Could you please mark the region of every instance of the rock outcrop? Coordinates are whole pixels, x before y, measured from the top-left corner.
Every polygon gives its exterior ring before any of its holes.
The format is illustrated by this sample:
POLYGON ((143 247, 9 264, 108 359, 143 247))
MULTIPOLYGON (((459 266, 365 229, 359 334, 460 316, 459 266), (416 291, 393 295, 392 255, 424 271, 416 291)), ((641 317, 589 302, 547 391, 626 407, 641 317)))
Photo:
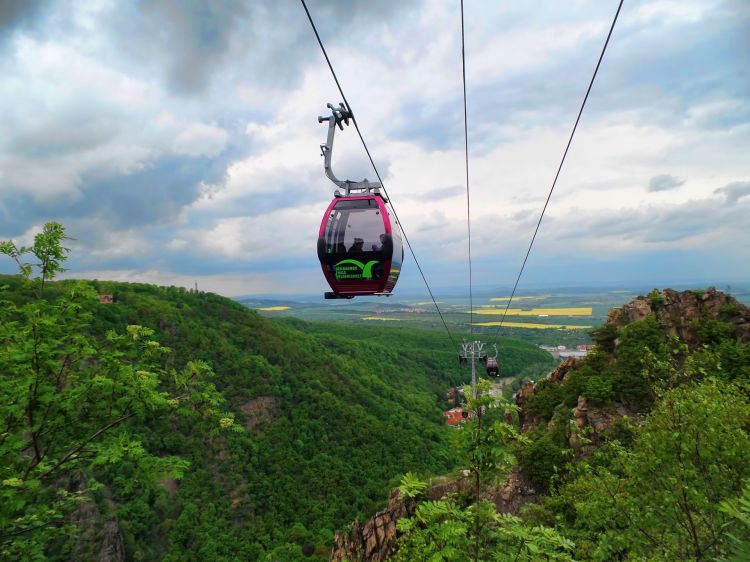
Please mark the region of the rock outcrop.
MULTIPOLYGON (((516 394, 515 399, 516 403, 519 408, 519 418, 522 434, 539 424, 539 420, 525 411, 524 407, 536 391, 536 384, 531 381, 526 381, 516 394)), ((580 364, 581 360, 570 357, 562 361, 546 378, 554 383, 560 384, 568 380, 573 369, 580 364)))
POLYGON ((82 494, 81 501, 71 517, 71 522, 78 528, 78 535, 72 547, 71 561, 86 560, 93 560, 97 562, 125 562, 126 558, 123 535, 115 516, 105 518, 101 513, 97 505, 87 490, 88 480, 85 475, 79 474, 72 479, 68 486, 70 491, 82 494))
MULTIPOLYGON (((395 489, 391 493, 387 506, 363 524, 355 521, 348 532, 335 534, 333 549, 328 562, 382 562, 396 552, 399 533, 396 528, 397 521, 403 517, 410 517, 414 515, 417 505, 415 500, 401 497, 399 490, 395 489)), ((537 493, 518 470, 511 473, 505 483, 489 488, 482 493, 482 498, 492 501, 499 513, 517 514, 522 506, 538 499, 537 493)), ((429 487, 425 495, 427 500, 437 501, 447 494, 471 494, 472 484, 468 477, 454 480, 442 478, 429 487)))
POLYGON ((239 406, 240 410, 244 416, 245 420, 244 426, 248 430, 253 430, 258 426, 265 423, 270 423, 273 421, 275 412, 277 407, 275 398, 272 396, 259 396, 239 406))
POLYGON ((605 435, 620 419, 627 418, 637 420, 641 419, 641 415, 630 410, 625 405, 615 402, 612 406, 600 407, 591 406, 585 396, 579 396, 577 406, 573 408, 571 413, 575 428, 569 427, 566 432, 569 443, 577 458, 583 458, 589 456, 603 442, 605 435))
MULTIPOLYGON (((364 524, 355 521, 349 531, 345 533, 337 533, 334 538, 334 546, 329 558, 330 562, 379 562, 386 559, 396 551, 398 534, 396 523, 401 517, 409 517, 413 515, 417 504, 415 500, 407 498, 402 498, 398 489, 393 489, 386 507, 378 512, 364 524)), ((464 492, 468 491, 470 485, 466 479, 453 480, 446 478, 439 478, 426 490, 425 497, 429 500, 438 500, 446 494, 464 492)))
POLYGON ((612 309, 607 321, 620 328, 654 313, 669 332, 678 336, 690 346, 699 342, 695 329, 695 322, 704 316, 724 320, 734 325, 736 337, 746 342, 750 342, 750 309, 729 295, 712 287, 704 291, 677 291, 670 289, 638 297, 621 307, 612 309))
POLYGON ((118 523, 115 519, 111 519, 104 524, 102 531, 101 546, 96 558, 96 562, 124 562, 126 559, 125 549, 123 537, 118 523))
MULTIPOLYGON (((750 309, 732 297, 713 288, 703 291, 677 291, 668 289, 637 297, 621 307, 614 308, 609 312, 607 323, 616 328, 621 328, 652 315, 656 316, 667 332, 675 335, 690 346, 699 345, 698 320, 709 318, 726 322, 734 327, 735 336, 743 341, 750 342, 750 309)), ((592 406, 584 396, 579 396, 577 406, 570 411, 575 429, 568 427, 566 433, 570 444, 578 457, 588 456, 602 442, 605 432, 609 431, 620 419, 627 417, 637 420, 639 416, 620 403, 604 407, 592 406)), ((516 395, 522 433, 538 425, 539 420, 529 414, 524 407, 537 391, 537 385, 527 380, 516 395)), ((563 384, 581 361, 570 358, 562 362, 546 379, 552 383, 563 384)), ((550 424, 558 423, 559 419, 553 418, 550 424)))
POLYGON ((414 500, 401 497, 398 488, 392 491, 386 507, 377 513, 363 525, 356 520, 348 533, 339 533, 335 535, 333 549, 329 558, 329 562, 341 562, 345 561, 354 562, 379 562, 387 559, 396 549, 397 535, 396 522, 401 518, 413 515, 416 505, 414 500))
POLYGON ((487 494, 487 498, 494 502, 498 513, 517 515, 523 505, 538 501, 538 495, 535 489, 531 485, 520 470, 515 469, 508 477, 504 484, 491 488, 487 494))
MULTIPOLYGON (((707 316, 731 323, 734 327, 736 336, 744 341, 750 341, 750 310, 732 297, 711 288, 705 291, 676 291, 669 289, 646 296, 639 296, 622 307, 610 310, 607 322, 616 328, 620 328, 654 314, 669 332, 678 336, 689 345, 699 343, 695 321, 707 316)), ((356 521, 348 532, 336 534, 329 562, 382 562, 397 550, 399 533, 395 525, 400 518, 413 516, 418 502, 401 497, 398 490, 393 490, 386 507, 362 525, 356 521)), ((569 417, 560 411, 560 418, 553 418, 550 424, 573 421, 566 429, 566 436, 578 459, 590 455, 601 443, 618 422, 626 417, 637 422, 641 417, 619 402, 603 407, 591 405, 584 396, 579 396, 577 406, 569 410, 569 417)), ((485 490, 481 497, 493 501, 499 513, 517 514, 523 505, 537 501, 539 495, 517 468, 509 476, 505 483, 485 490)), ((539 424, 540 420, 530 415, 524 408, 537 390, 537 384, 527 380, 516 394, 515 401, 518 406, 521 431, 526 432, 539 424)), ((471 482, 466 477, 451 481, 445 479, 427 489, 426 498, 432 500, 441 499, 446 493, 471 494, 471 482)), ((545 379, 552 384, 564 384, 583 360, 567 357, 545 379)))

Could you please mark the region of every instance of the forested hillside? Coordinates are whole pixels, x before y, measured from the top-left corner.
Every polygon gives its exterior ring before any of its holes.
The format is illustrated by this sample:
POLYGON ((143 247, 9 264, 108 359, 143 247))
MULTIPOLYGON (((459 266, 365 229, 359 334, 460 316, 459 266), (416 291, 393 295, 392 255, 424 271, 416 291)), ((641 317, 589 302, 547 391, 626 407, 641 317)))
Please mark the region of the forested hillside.
POLYGON ((597 332, 598 352, 518 396, 530 442, 518 452, 524 469, 539 488, 550 495, 527 512, 528 521, 553 525, 576 543, 575 554, 578 560, 749 560, 750 549, 750 310, 729 296, 713 289, 678 292, 669 289, 650 293, 612 311, 608 323, 597 332))
POLYGON ((407 474, 388 507, 369 523, 337 538, 333 559, 421 561, 515 560, 642 561, 750 561, 750 310, 729 296, 712 289, 690 291, 656 290, 610 312, 608 322, 594 334, 597 349, 583 360, 568 359, 539 383, 526 382, 512 403, 499 403, 480 386, 478 399, 469 401, 470 416, 459 429, 455 449, 461 461, 450 482, 437 478, 430 484, 407 474), (396 523, 384 537, 373 538, 372 527, 380 522, 396 523), (506 414, 517 410, 519 425, 506 414))
MULTIPOLYGON (((273 322, 229 299, 179 288, 97 281, 48 281, 65 257, 59 246, 62 231, 46 230, 33 250, 43 269, 35 282, 20 276, 2 276, 0 342, 0 418, 5 428, 0 442, 2 493, 0 548, 4 559, 209 560, 327 560, 334 530, 357 518, 365 518, 383 504, 389 487, 405 472, 442 473, 455 463, 441 411, 445 388, 462 380, 453 351, 442 341, 420 331, 370 328, 363 332, 291 321, 273 322), (114 295, 112 304, 100 303, 97 294, 114 295)), ((550 364, 547 354, 516 341, 503 352, 515 370, 543 371, 550 364)))

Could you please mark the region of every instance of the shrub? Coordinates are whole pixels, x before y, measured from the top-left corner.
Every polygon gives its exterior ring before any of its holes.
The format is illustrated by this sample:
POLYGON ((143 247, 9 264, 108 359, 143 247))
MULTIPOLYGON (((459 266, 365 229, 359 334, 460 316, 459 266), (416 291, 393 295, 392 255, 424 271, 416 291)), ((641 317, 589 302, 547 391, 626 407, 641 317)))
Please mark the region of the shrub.
POLYGON ((614 324, 606 323, 598 329, 591 332, 590 335, 600 349, 608 353, 613 353, 615 349, 615 342, 618 335, 618 329, 614 324))
POLYGON ((743 308, 739 303, 726 303, 720 307, 719 313, 722 320, 730 320, 734 318, 740 314, 743 308))
POLYGON ((530 435, 531 440, 527 445, 522 446, 517 454, 523 472, 537 491, 545 494, 549 492, 551 481, 555 475, 563 473, 570 456, 570 450, 564 442, 564 432, 549 433, 542 428, 535 437, 530 435), (560 444, 560 434, 563 438, 560 444))
POLYGON ((705 316, 695 321, 692 326, 695 330, 700 342, 707 345, 716 344, 728 340, 732 340, 734 335, 734 328, 731 324, 705 316))
POLYGON ((612 379, 600 376, 595 376, 590 378, 586 382, 586 388, 584 394, 591 402, 601 404, 609 404, 614 397, 613 386, 612 379))
POLYGON ((655 312, 663 309, 666 304, 666 301, 664 297, 657 289, 653 289, 648 296, 650 300, 651 307, 655 312))
POLYGON ((563 402, 563 392, 560 385, 551 381, 545 379, 537 383, 536 393, 531 396, 525 408, 526 412, 547 422, 551 418, 556 406, 563 402))

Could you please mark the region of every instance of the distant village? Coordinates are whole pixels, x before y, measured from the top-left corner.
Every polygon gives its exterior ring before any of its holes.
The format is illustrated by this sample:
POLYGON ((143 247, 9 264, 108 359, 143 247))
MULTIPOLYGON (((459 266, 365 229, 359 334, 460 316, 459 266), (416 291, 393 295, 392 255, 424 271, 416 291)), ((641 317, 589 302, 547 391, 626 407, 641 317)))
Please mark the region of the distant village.
POLYGON ((594 344, 578 344, 575 349, 569 349, 563 345, 554 346, 546 345, 539 345, 539 347, 552 355, 555 359, 562 360, 570 357, 579 358, 585 357, 589 351, 593 350, 594 344))

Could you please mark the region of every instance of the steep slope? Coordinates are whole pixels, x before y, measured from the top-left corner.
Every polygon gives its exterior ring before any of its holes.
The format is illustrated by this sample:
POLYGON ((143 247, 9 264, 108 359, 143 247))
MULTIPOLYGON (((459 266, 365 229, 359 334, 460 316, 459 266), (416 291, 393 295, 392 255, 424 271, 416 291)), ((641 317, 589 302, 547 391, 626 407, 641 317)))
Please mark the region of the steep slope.
MULTIPOLYGON (((516 395, 521 435, 515 434, 508 415, 502 425, 492 425, 492 410, 473 409, 473 415, 457 430, 458 444, 471 452, 449 479, 439 478, 421 492, 413 478, 403 480, 385 508, 364 524, 356 524, 337 536, 330 560, 358 559, 375 562, 393 558, 413 562, 441 559, 553 560, 720 560, 733 553, 750 552, 750 525, 747 518, 750 494, 750 351, 748 340, 750 310, 729 296, 714 290, 677 292, 668 289, 640 297, 610 313, 608 323, 596 332, 597 349, 584 360, 567 359, 539 383, 527 382, 516 395), (492 468, 491 463, 472 465, 472 459, 504 458, 510 448, 520 465, 501 469, 502 486, 494 485, 492 479, 479 482, 479 470, 492 468), (508 437, 489 441, 479 437, 483 428, 508 437), (521 505, 522 520, 499 514, 516 513, 521 505)), ((732 560, 747 559, 738 553, 732 560)))
MULTIPOLYGON (((217 384, 250 431, 226 444, 211 444, 217 458, 204 457, 205 448, 193 449, 195 442, 187 445, 195 471, 186 478, 178 496, 184 509, 176 523, 176 534, 191 537, 177 542, 172 538, 169 552, 184 555, 184 549, 198 550, 202 557, 235 556, 230 544, 259 542, 264 551, 289 541, 285 556, 292 559, 327 544, 331 529, 344 520, 373 509, 389 479, 397 472, 445 466, 448 461, 440 412, 429 389, 425 371, 416 358, 375 345, 354 345, 342 338, 316 338, 265 319, 235 303, 212 295, 193 295, 179 291, 111 285, 106 288, 116 295, 116 305, 104 309, 100 319, 109 324, 136 322, 157 327, 164 336, 163 343, 173 348, 177 365, 188 358, 209 360, 217 374, 217 384), (205 483, 211 483, 213 490, 206 495, 205 483), (241 533, 229 531, 240 524, 241 533)), ((261 549, 245 547, 240 551, 252 559, 261 549)))
MULTIPOLYGON (((134 422, 127 427, 152 453, 181 456, 192 464, 180 481, 167 479, 154 489, 141 482, 136 464, 125 458, 113 466, 101 465, 95 478, 104 485, 95 495, 98 522, 87 537, 100 535, 107 521, 117 523, 127 559, 152 560, 252 560, 270 556, 274 560, 325 559, 335 529, 357 517, 363 518, 380 508, 393 478, 406 471, 443 472, 453 463, 440 407, 445 388, 458 378, 455 357, 443 342, 411 329, 398 333, 396 346, 372 329, 367 338, 298 322, 273 322, 230 300, 210 294, 147 285, 91 281, 98 293, 114 295, 113 304, 92 305, 95 315, 91 331, 100 335, 135 323, 155 329, 157 339, 172 350, 165 362, 179 369, 190 360, 204 360, 214 368, 216 384, 246 432, 225 434, 205 433, 167 417, 144 427, 134 422)), ((31 300, 16 277, 3 277, 4 297, 19 302, 31 300)), ((538 351, 527 345, 519 356, 519 367, 545 361, 538 351)), ((73 285, 71 281, 50 284, 45 298, 52 300, 73 285)))
POLYGON ((527 384, 515 397, 521 409, 521 424, 529 443, 518 448, 522 469, 537 489, 551 495, 526 512, 529 522, 554 525, 577 543, 575 558, 581 560, 622 559, 694 560, 713 559, 727 553, 732 543, 727 533, 741 536, 750 530, 737 527, 721 505, 741 495, 743 485, 750 486, 750 403, 747 392, 750 381, 750 310, 731 297, 712 288, 704 291, 653 291, 611 311, 607 324, 596 332, 597 351, 582 361, 568 361, 538 384, 527 384))

